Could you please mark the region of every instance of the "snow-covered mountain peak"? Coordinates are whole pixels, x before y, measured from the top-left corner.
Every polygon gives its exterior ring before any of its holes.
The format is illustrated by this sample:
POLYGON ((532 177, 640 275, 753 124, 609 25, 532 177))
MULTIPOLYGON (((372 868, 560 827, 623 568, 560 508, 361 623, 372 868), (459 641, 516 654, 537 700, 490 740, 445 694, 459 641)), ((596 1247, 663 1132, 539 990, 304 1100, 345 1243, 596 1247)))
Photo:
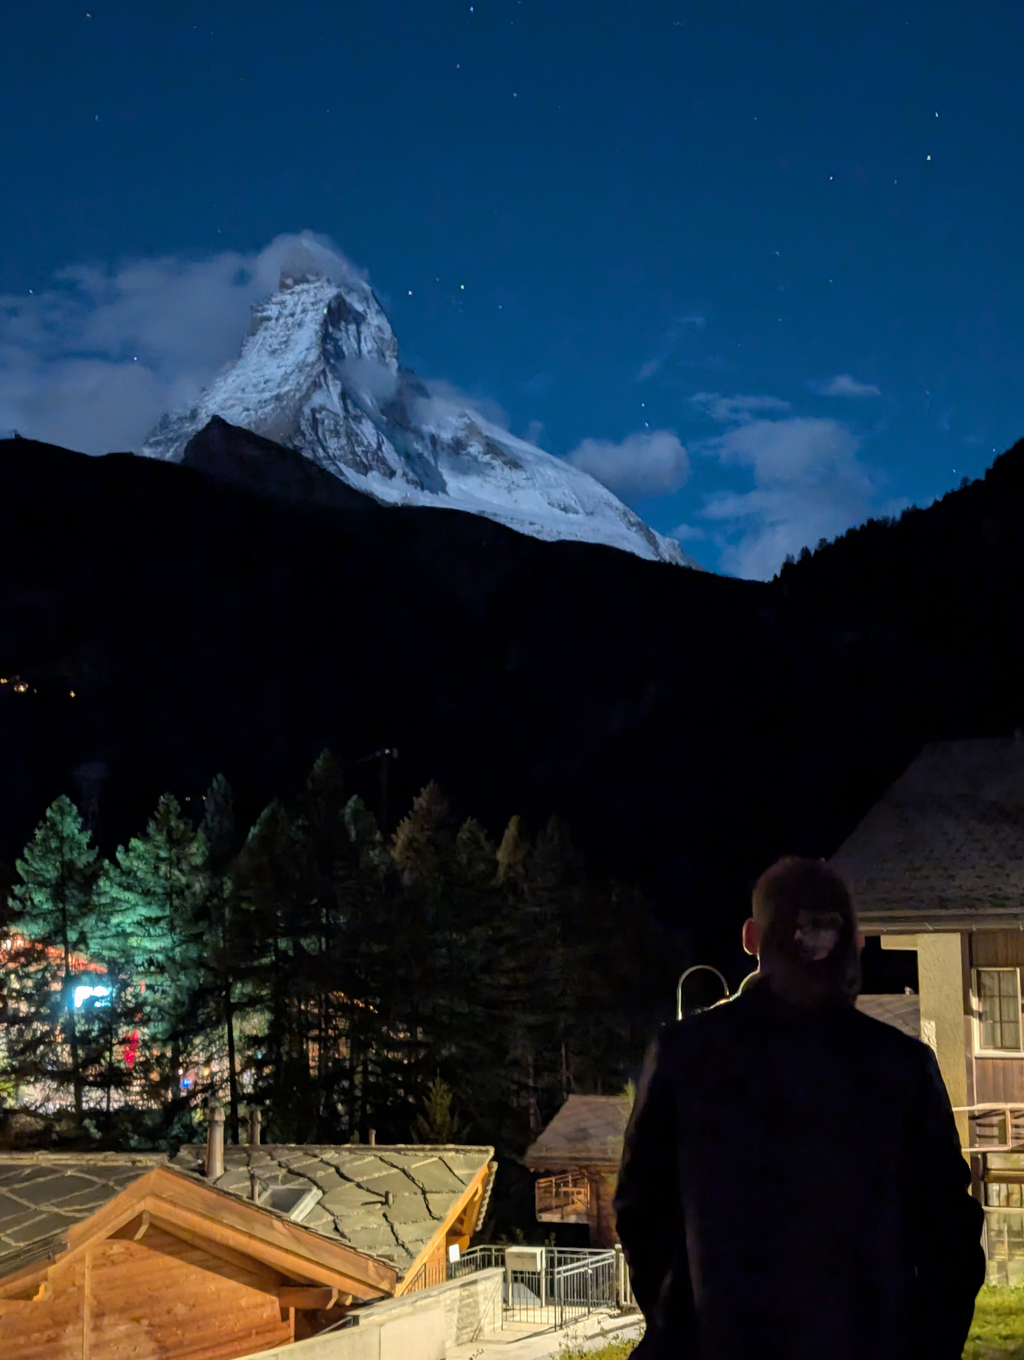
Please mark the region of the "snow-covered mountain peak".
POLYGON ((386 503, 457 509, 488 517, 537 538, 601 542, 656 560, 692 566, 675 541, 656 533, 606 488, 584 472, 493 425, 458 399, 434 393, 399 362, 399 345, 385 313, 369 284, 350 272, 339 274, 311 255, 283 268, 278 290, 256 309, 239 359, 215 377, 189 409, 164 415, 139 451, 142 455, 180 462, 188 440, 215 416, 299 451, 356 489, 386 503))

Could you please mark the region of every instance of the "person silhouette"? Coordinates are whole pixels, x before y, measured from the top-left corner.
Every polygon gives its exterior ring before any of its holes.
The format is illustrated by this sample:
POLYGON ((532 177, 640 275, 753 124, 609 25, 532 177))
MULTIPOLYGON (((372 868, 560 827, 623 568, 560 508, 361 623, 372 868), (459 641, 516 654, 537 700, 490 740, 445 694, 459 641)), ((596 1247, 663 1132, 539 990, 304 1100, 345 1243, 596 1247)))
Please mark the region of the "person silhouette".
POLYGON ((636 1360, 953 1360, 960 1357, 986 1267, 980 1240, 984 1209, 969 1195, 970 1175, 935 1056, 925 1044, 855 1009, 863 943, 849 891, 837 873, 824 862, 787 856, 765 872, 754 887, 751 916, 743 926, 743 945, 759 962, 733 998, 663 1029, 647 1056, 628 1127, 615 1200, 618 1232, 629 1264, 634 1294, 648 1324, 636 1360))

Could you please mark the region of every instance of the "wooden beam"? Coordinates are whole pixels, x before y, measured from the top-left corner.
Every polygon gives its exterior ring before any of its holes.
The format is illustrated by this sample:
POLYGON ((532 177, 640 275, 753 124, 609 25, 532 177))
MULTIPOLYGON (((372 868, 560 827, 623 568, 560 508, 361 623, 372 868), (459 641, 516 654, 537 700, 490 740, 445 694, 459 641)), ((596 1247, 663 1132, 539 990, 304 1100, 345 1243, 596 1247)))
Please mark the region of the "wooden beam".
POLYGON ((28 1307, 43 1302, 50 1302, 53 1298, 53 1289, 51 1284, 44 1280, 39 1285, 35 1292, 29 1297, 9 1297, 0 1299, 0 1305, 4 1306, 13 1305, 28 1307))
POLYGON ((149 1211, 144 1210, 114 1232, 109 1235, 113 1239, 129 1240, 138 1242, 144 1237, 151 1224, 151 1217, 149 1211))
POLYGON ((93 1303, 91 1273, 92 1254, 88 1250, 85 1255, 83 1284, 82 1289, 82 1337, 81 1360, 91 1360, 92 1351, 93 1313, 93 1303))
POLYGON ((452 1224, 456 1223, 471 1203, 474 1197, 480 1195, 489 1171, 489 1163, 483 1166, 476 1174, 433 1235, 410 1264, 395 1288, 395 1297, 401 1296, 405 1288, 412 1283, 423 1266, 430 1258, 440 1241, 445 1243, 452 1224))
POLYGON ((281 1306, 301 1310, 327 1310, 340 1302, 346 1304, 352 1303, 352 1294, 340 1295, 337 1289, 324 1286, 280 1286, 277 1291, 277 1296, 281 1306))
POLYGON ((352 1290, 357 1297, 386 1296, 392 1293, 397 1275, 394 1267, 352 1247, 266 1211, 244 1199, 201 1183, 184 1173, 168 1168, 159 1168, 154 1173, 156 1179, 153 1189, 162 1204, 173 1203, 203 1216, 204 1220, 228 1227, 237 1242, 239 1232, 245 1236, 247 1249, 257 1241, 305 1261, 307 1268, 286 1272, 310 1276, 310 1281, 352 1290))
MULTIPOLYGON (((377 1273, 380 1283, 367 1281, 364 1275, 379 1263, 350 1250, 344 1251, 341 1262, 331 1261, 334 1244, 308 1230, 288 1231, 296 1226, 256 1210, 258 1230, 268 1227, 259 1220, 265 1217, 270 1220, 269 1227, 276 1230, 277 1241, 267 1240, 271 1233, 246 1231, 250 1225, 230 1221, 234 1205, 227 1204, 228 1213, 216 1219, 208 1216, 212 1207, 204 1203, 204 1214, 162 1196, 152 1199, 148 1205, 153 1219, 168 1231, 180 1235, 182 1228, 207 1242, 216 1242, 242 1252, 300 1282, 333 1286, 361 1298, 386 1296, 392 1291, 388 1287, 388 1274, 394 1274, 381 1263, 377 1273)), ((239 1199, 238 1206, 254 1210, 252 1206, 239 1199)))
POLYGON ((150 1215, 154 1226, 168 1236, 224 1262, 247 1276, 251 1286, 269 1294, 275 1294, 282 1281, 282 1272, 273 1269, 251 1255, 234 1249, 224 1243, 212 1240, 208 1234, 201 1232, 194 1232, 182 1225, 161 1221, 158 1208, 150 1215))

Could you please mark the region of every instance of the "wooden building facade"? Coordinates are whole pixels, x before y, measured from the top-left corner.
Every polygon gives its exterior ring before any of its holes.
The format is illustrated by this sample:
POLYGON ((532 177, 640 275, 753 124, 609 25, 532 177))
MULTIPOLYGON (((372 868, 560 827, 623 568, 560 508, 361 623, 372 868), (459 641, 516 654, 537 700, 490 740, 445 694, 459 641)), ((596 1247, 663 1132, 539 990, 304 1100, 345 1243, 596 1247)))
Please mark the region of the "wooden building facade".
POLYGON ((535 1212, 539 1222, 587 1224, 591 1247, 607 1247, 617 1243, 613 1199, 631 1105, 627 1096, 571 1095, 526 1153, 523 1160, 530 1170, 541 1174, 535 1186, 535 1212))
MULTIPOLYGON (((882 949, 913 951, 917 959, 920 1038, 933 1048, 953 1105, 964 1152, 971 1163, 973 1190, 986 1209, 986 1248, 991 1282, 1024 1284, 1024 1016, 1022 1012, 1022 971, 1024 967, 1024 739, 1015 738, 967 740, 928 744, 867 815, 831 860, 853 889, 863 933, 880 937, 882 949)), ((875 1009, 896 998, 864 998, 865 1009, 875 1009)))
POLYGON ((495 1167, 489 1147, 222 1147, 211 1161, 210 1148, 185 1148, 173 1161, 159 1155, 0 1153, 0 1352, 6 1360, 230 1360, 315 1335, 361 1304, 409 1293, 435 1283, 433 1263, 446 1263, 453 1244, 467 1244, 485 1205, 495 1167))

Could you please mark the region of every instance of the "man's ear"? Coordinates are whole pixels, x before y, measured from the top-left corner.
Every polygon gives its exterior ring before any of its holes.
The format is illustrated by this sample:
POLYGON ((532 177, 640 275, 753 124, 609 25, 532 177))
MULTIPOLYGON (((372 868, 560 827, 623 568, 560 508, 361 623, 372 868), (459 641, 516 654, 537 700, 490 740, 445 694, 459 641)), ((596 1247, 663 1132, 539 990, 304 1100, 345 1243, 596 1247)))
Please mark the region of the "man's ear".
POLYGON ((866 944, 866 937, 862 932, 858 931, 855 938, 855 942, 858 953, 862 952, 866 944))
POLYGON ((762 932, 761 923, 753 918, 748 918, 744 923, 742 930, 742 944, 745 951, 748 955, 756 956, 759 951, 762 932))

